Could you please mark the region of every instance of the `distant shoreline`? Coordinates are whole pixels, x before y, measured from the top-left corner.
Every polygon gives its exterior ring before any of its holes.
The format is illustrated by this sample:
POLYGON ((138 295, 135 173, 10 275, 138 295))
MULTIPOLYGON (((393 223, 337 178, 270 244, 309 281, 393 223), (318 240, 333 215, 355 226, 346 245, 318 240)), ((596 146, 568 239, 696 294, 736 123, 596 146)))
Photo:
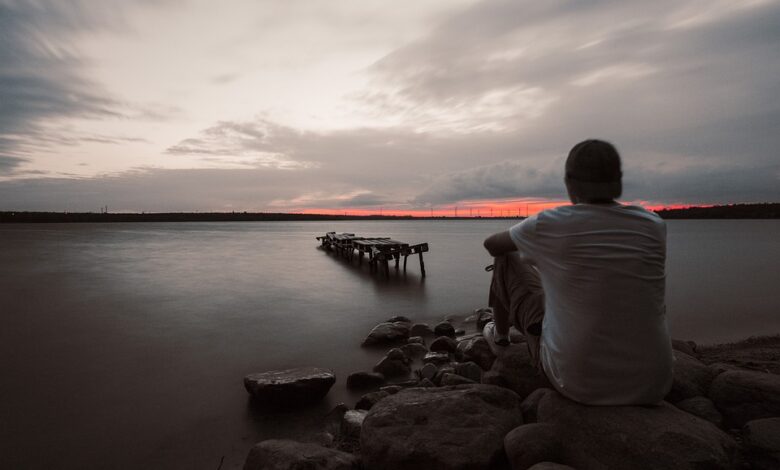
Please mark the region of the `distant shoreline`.
MULTIPOLYGON (((525 217, 468 217, 430 216, 342 215, 248 212, 191 212, 159 213, 113 213, 2 211, 0 215, 0 223, 76 223, 125 222, 245 222, 268 221, 342 221, 383 220, 388 221, 405 220, 520 220, 525 217)), ((738 204, 718 206, 659 210, 654 212, 665 219, 780 219, 780 203, 760 203, 758 204, 738 204)))

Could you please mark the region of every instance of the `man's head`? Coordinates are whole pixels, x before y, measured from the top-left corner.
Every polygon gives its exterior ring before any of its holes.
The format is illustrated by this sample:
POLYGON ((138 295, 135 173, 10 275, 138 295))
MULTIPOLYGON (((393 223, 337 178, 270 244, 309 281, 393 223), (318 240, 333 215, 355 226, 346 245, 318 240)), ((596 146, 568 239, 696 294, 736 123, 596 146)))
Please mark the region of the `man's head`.
POLYGON ((620 156, 613 145, 605 141, 590 139, 579 143, 572 148, 567 159, 565 167, 565 183, 572 203, 584 202, 589 203, 608 202, 620 197, 622 190, 621 176, 622 177, 620 156))

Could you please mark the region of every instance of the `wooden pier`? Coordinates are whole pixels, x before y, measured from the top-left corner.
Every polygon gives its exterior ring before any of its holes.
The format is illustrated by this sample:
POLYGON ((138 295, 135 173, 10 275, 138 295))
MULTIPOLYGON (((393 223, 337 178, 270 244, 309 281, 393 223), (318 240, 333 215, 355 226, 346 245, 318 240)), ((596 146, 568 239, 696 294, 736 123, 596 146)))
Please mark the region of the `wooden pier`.
POLYGON ((331 250, 350 261, 357 256, 358 264, 362 264, 363 258, 367 256, 369 265, 372 271, 378 269, 384 270, 385 275, 389 276, 389 261, 395 261, 395 270, 398 270, 401 257, 403 257, 403 272, 406 272, 407 258, 412 255, 418 254, 422 278, 426 276, 423 253, 428 251, 428 243, 423 243, 412 245, 386 237, 359 237, 352 233, 343 233, 329 232, 322 236, 316 237, 324 248, 331 250))

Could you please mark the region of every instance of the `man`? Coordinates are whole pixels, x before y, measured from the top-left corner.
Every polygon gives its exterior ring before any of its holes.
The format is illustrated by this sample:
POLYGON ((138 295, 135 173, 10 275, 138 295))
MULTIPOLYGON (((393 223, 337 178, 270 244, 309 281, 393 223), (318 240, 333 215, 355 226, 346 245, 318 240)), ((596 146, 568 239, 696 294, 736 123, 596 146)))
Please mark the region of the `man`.
POLYGON ((655 404, 662 400, 671 386, 674 361, 665 316, 665 273, 666 229, 660 217, 637 206, 622 205, 615 201, 622 193, 620 156, 612 145, 601 140, 585 140, 572 148, 565 165, 565 183, 572 205, 543 211, 524 220, 507 231, 494 234, 485 240, 484 246, 495 259, 489 303, 494 311, 494 320, 485 327, 484 336, 498 353, 507 345, 510 323, 524 334, 533 360, 559 392, 576 401, 591 405, 655 404))

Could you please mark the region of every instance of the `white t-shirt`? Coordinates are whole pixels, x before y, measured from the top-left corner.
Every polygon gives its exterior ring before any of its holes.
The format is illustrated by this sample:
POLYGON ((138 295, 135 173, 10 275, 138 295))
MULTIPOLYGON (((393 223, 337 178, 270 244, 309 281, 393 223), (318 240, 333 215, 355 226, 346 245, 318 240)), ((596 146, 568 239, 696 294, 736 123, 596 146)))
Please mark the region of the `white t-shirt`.
POLYGON ((615 203, 607 205, 579 204, 547 210, 524 220, 510 229, 510 235, 522 255, 538 268, 545 294, 545 314, 542 327, 540 358, 547 376, 559 392, 574 400, 593 405, 654 404, 662 400, 671 386, 674 360, 665 317, 665 276, 666 226, 659 216, 640 207, 615 203))

